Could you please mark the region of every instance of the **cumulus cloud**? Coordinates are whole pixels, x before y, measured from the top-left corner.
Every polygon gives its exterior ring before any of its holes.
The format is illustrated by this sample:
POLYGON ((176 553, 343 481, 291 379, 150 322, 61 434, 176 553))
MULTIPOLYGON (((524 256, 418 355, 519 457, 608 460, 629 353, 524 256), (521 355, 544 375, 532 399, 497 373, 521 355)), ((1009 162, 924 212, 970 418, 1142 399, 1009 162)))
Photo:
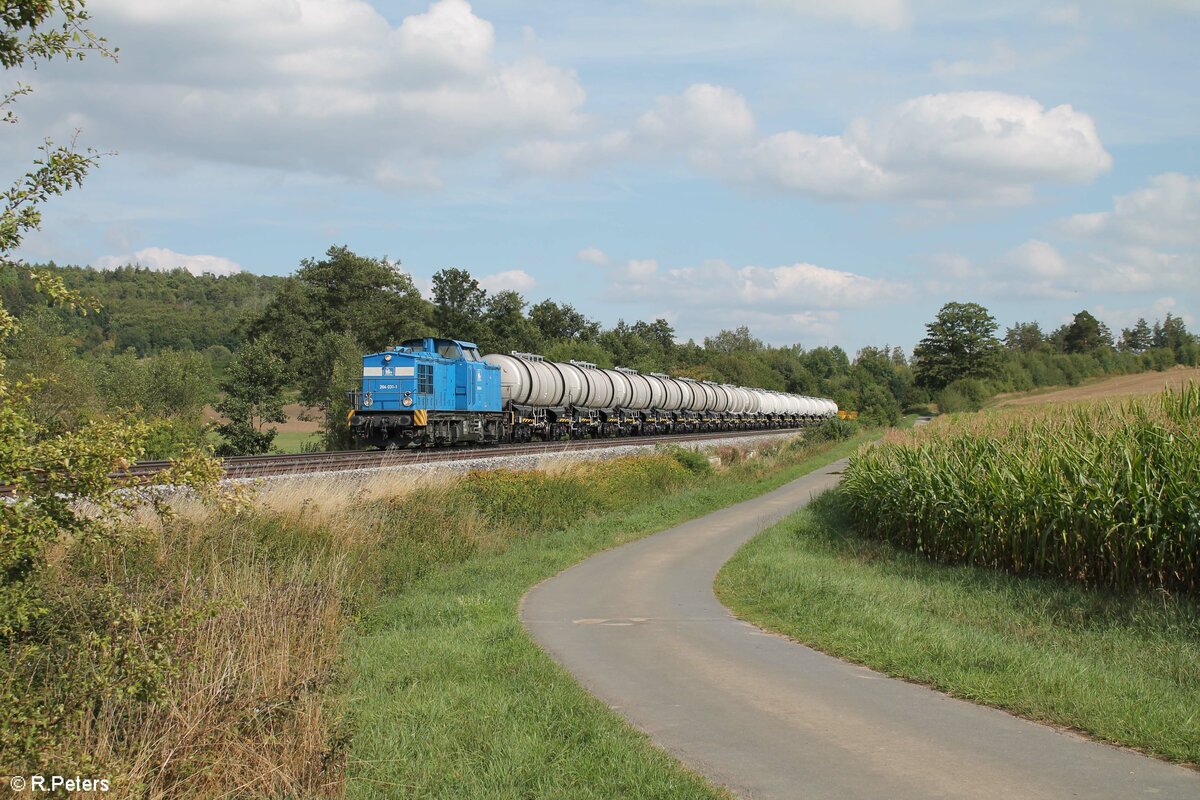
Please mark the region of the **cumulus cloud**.
POLYGON ((917 201, 940 205, 956 202, 1007 204, 1029 202, 1038 183, 1083 183, 1111 169, 1112 159, 1101 143, 1092 117, 1067 105, 1046 108, 1032 98, 997 92, 950 92, 921 96, 851 122, 842 135, 821 135, 793 130, 761 135, 746 100, 730 88, 697 83, 678 95, 663 97, 628 130, 611 133, 599 140, 540 142, 536 154, 512 151, 508 156, 528 167, 549 172, 575 172, 613 158, 666 153, 682 154, 696 170, 730 181, 796 192, 827 199, 917 201))
POLYGON ((509 290, 520 292, 525 292, 532 288, 536 285, 536 280, 524 270, 508 270, 479 278, 478 282, 482 288, 489 292, 495 292, 509 290))
POLYGON ((105 34, 122 45, 122 68, 48 66, 34 77, 47 91, 36 93, 29 112, 46 115, 36 129, 55 129, 70 124, 88 129, 89 137, 117 150, 344 176, 402 188, 437 187, 436 167, 443 158, 569 134, 580 127, 585 93, 574 72, 536 58, 498 58, 493 24, 475 14, 467 0, 439 0, 393 26, 364 0, 262 0, 252 3, 229 0, 97 0, 88 7, 105 21, 105 34))
POLYGON ((869 160, 888 170, 912 191, 951 187, 989 191, 1024 187, 1035 182, 1084 183, 1111 169, 1112 159, 1101 144, 1093 119, 1065 104, 1046 109, 1035 99, 997 92, 950 92, 913 98, 872 119, 858 119, 851 124, 846 136, 869 160))
POLYGON ((1063 233, 1078 238, 1101 238, 1154 247, 1200 246, 1200 179, 1176 173, 1165 173, 1151 178, 1148 185, 1125 195, 1114 197, 1112 211, 1077 214, 1066 219, 1058 226, 1063 233))
POLYGON ((97 269, 110 270, 125 266, 132 265, 157 271, 170 271, 178 269, 185 269, 193 275, 211 274, 216 275, 231 275, 242 271, 242 267, 234 261, 219 256, 199 254, 195 255, 182 254, 166 248, 156 247, 148 247, 127 255, 102 256, 93 264, 97 269))

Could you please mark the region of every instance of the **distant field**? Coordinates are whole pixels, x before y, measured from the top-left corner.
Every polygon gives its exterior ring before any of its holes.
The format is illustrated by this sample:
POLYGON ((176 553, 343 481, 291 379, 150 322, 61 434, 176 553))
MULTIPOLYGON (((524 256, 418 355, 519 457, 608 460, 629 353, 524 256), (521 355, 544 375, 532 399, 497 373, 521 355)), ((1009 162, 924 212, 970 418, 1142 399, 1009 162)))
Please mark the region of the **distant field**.
MULTIPOLYGON (((274 441, 275 447, 286 453, 301 453, 301 444, 319 442, 320 412, 314 409, 309 409, 299 403, 289 403, 283 408, 288 417, 288 422, 274 425, 278 432, 274 441), (304 420, 298 419, 305 411, 313 420, 304 420)), ((205 419, 216 422, 224 422, 223 418, 211 407, 206 407, 204 413, 205 419)))
POLYGON ((1037 393, 1025 393, 1009 395, 999 395, 990 406, 995 407, 1024 406, 1051 403, 1066 403, 1105 398, 1121 398, 1156 394, 1168 387, 1178 391, 1190 381, 1200 384, 1200 368, 1179 366, 1164 372, 1153 371, 1134 375, 1122 375, 1059 390, 1037 393))

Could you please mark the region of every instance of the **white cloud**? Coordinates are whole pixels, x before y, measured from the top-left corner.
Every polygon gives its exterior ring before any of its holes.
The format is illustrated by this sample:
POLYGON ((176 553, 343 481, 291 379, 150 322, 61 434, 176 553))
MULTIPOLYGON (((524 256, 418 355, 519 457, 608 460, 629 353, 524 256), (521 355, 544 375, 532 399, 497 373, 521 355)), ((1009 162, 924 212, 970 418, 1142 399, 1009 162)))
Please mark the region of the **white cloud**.
POLYGON ((575 255, 578 260, 598 266, 605 266, 609 264, 610 260, 607 254, 599 248, 595 247, 589 247, 581 250, 575 255))
POLYGON ((566 135, 580 128, 585 93, 573 71, 533 58, 497 58, 495 30, 463 0, 440 0, 393 26, 364 0, 173 0, 97 0, 88 7, 105 21, 105 34, 123 48, 121 68, 49 66, 34 76, 40 85, 28 108, 45 116, 31 130, 57 130, 70 124, 87 129, 89 138, 121 151, 351 177, 389 187, 429 189, 437 186, 440 159, 566 135))
POLYGON ((817 136, 790 131, 771 136, 761 141, 743 156, 747 169, 743 174, 746 180, 822 197, 838 199, 861 199, 882 197, 894 191, 897 178, 866 158, 855 145, 838 136, 817 136))
POLYGON ((635 127, 635 134, 643 140, 658 146, 692 148, 714 147, 745 142, 755 135, 756 123, 745 99, 732 89, 708 84, 694 84, 686 89, 682 94, 657 98, 655 109, 642 115, 635 127))
POLYGON ((156 247, 148 247, 127 255, 104 256, 96 260, 93 266, 107 271, 128 265, 133 265, 157 271, 169 271, 182 268, 194 275, 199 275, 207 273, 215 275, 230 275, 242 271, 242 267, 234 261, 214 255, 189 255, 176 252, 166 248, 156 247))
POLYGON ((907 296, 908 288, 902 284, 804 263, 772 267, 749 266, 735 267, 722 260, 711 260, 694 267, 661 269, 655 259, 633 260, 612 269, 613 292, 620 295, 674 302, 693 311, 699 309, 725 309, 777 313, 793 313, 818 309, 838 309, 867 307, 907 296))
POLYGON ((1200 179, 1176 173, 1165 173, 1151 178, 1148 186, 1114 198, 1112 211, 1080 214, 1074 215, 1060 223, 1060 229, 1068 235, 1081 238, 1099 238, 1155 247, 1200 246, 1200 179))
POLYGON ((1061 183, 1086 182, 1111 169, 1112 159, 1102 146, 1093 119, 1065 104, 1046 109, 1032 98, 996 92, 953 92, 927 95, 902 103, 874 119, 858 119, 849 126, 846 138, 857 145, 868 158, 902 177, 907 184, 962 183, 1004 187, 1043 181, 1061 183))
POLYGON ((536 280, 524 270, 509 270, 479 278, 478 282, 482 288, 489 292, 495 292, 509 290, 520 292, 526 292, 536 285, 536 280))
POLYGON ((761 136, 747 102, 737 92, 727 88, 697 83, 679 95, 664 97, 631 128, 589 141, 545 141, 509 151, 510 160, 539 171, 572 173, 617 158, 673 152, 686 157, 694 169, 725 180, 786 190, 828 199, 918 201, 934 205, 968 202, 974 204, 1013 204, 1030 201, 1037 183, 1083 183, 1110 169, 1113 160, 1102 145, 1091 117, 1064 104, 1047 109, 1032 98, 996 92, 952 92, 920 96, 882 111, 874 117, 853 120, 842 135, 820 135, 792 130, 761 136))

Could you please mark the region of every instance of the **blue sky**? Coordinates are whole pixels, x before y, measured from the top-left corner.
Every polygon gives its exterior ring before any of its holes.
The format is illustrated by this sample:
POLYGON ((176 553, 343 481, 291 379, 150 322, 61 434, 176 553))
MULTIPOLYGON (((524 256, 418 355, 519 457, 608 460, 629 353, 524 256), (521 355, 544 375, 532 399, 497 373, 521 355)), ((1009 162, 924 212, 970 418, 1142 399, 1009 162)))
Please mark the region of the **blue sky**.
POLYGON ((1183 315, 1194 328, 1200 291, 1200 47, 1200 1, 978 4, 911 0, 619 0, 601 3, 438 0, 434 3, 339 0, 90 0, 95 29, 121 49, 120 60, 50 65, 21 76, 35 91, 21 102, 0 167, 18 175, 47 134, 113 152, 82 187, 46 207, 43 232, 29 237, 21 254, 30 261, 285 274, 335 244, 400 261, 421 287, 442 267, 466 267, 490 289, 515 288, 533 303, 547 297, 574 305, 602 322, 666 317, 685 339, 746 323, 759 337, 777 343, 912 346, 945 301, 976 301, 988 306, 1002 326, 1035 319, 1052 328, 1087 307, 1117 330, 1141 316, 1183 315))

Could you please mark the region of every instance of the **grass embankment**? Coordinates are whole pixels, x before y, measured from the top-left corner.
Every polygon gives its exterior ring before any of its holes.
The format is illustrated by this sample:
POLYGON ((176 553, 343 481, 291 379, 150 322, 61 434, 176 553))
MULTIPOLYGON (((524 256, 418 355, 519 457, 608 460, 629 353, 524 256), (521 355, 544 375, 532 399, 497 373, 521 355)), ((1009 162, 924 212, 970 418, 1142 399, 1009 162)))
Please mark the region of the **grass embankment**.
POLYGON ((1029 718, 1079 729, 1106 741, 1135 747, 1178 762, 1200 764, 1200 603, 1160 593, 1124 596, 1041 578, 1023 578, 984 568, 942 565, 855 532, 836 495, 830 493, 746 545, 718 575, 717 595, 741 617, 822 651, 980 703, 1001 707, 1029 718))
MULTIPOLYGON (((0 766, 6 774, 89 774, 109 777, 114 795, 147 797, 532 796, 709 796, 713 791, 656 750, 583 692, 524 636, 516 617, 516 602, 529 586, 591 552, 757 493, 800 473, 812 447, 776 444, 745 463, 741 450, 720 448, 726 466, 713 474, 706 457, 685 451, 518 473, 502 471, 416 480, 389 474, 361 480, 271 482, 239 516, 185 502, 174 520, 143 519, 86 542, 62 542, 49 564, 46 585, 76 612, 62 617, 52 641, 39 651, 1 651, 5 695, 22 698, 21 713, 0 723, 0 766)), ((851 448, 843 442, 825 461, 851 448)))
POLYGON ((1200 389, 1193 386, 1183 392, 1127 403, 943 418, 913 433, 890 432, 882 444, 853 456, 837 493, 750 543, 723 571, 718 582, 722 598, 746 618, 820 649, 957 695, 1081 730, 1178 761, 1200 763, 1200 432, 1200 389))

